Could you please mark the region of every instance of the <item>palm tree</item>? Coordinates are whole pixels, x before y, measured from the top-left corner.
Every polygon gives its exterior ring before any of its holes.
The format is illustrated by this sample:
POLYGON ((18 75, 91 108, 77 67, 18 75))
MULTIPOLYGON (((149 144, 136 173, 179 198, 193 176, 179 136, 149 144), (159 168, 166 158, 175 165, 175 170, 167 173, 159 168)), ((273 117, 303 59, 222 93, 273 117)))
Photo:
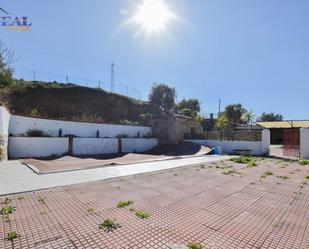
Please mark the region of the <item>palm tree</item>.
POLYGON ((255 115, 254 115, 253 111, 246 111, 242 116, 242 120, 247 124, 249 125, 249 129, 251 128, 252 124, 253 123, 255 119, 255 115))
POLYGON ((215 125, 216 129, 220 130, 220 135, 222 141, 223 138, 223 130, 225 130, 227 128, 228 124, 228 119, 226 115, 227 114, 221 114, 218 118, 215 125))

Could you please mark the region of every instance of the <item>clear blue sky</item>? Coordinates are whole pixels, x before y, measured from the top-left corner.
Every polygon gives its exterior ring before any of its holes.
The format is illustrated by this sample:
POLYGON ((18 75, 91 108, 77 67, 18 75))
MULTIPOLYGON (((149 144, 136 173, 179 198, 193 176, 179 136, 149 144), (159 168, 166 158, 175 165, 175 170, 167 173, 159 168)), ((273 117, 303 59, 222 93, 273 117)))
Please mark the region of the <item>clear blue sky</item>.
MULTIPOLYGON (((38 79, 66 81, 62 75, 74 75, 69 80, 96 85, 99 79, 105 82, 104 87, 109 89, 111 61, 116 64, 115 84, 130 85, 129 95, 139 95, 132 91, 133 86, 141 90, 143 99, 147 98, 152 82, 163 82, 175 87, 179 98, 197 98, 201 100, 204 113, 217 112, 217 99, 222 98, 222 105, 240 102, 248 109, 253 111, 258 115, 262 112, 274 112, 283 114, 286 119, 309 119, 309 0, 166 0, 169 7, 180 19, 171 22, 167 27, 168 34, 153 34, 148 37, 135 37, 136 30, 123 25, 142 0, 29 0, 25 1, 15 0, 0 0, 0 6, 11 12, 13 16, 28 16, 32 22, 32 30, 28 32, 11 32, 0 28, 0 38, 15 50, 19 60, 16 64, 16 76, 32 79, 32 69, 37 71, 36 75, 38 79), (58 76, 50 73, 62 74, 58 76)), ((125 87, 116 86, 116 90, 125 93, 125 87)))

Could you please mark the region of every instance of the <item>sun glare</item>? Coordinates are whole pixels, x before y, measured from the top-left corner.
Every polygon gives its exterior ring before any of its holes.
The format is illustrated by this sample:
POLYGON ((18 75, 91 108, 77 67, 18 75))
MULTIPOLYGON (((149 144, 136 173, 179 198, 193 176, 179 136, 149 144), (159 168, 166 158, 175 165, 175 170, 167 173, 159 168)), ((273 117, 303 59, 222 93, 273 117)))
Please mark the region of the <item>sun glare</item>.
POLYGON ((148 34, 160 32, 165 30, 169 22, 175 17, 174 15, 166 4, 164 0, 144 0, 141 5, 138 6, 138 9, 136 14, 134 15, 133 20, 139 25, 140 25, 144 32, 148 34))

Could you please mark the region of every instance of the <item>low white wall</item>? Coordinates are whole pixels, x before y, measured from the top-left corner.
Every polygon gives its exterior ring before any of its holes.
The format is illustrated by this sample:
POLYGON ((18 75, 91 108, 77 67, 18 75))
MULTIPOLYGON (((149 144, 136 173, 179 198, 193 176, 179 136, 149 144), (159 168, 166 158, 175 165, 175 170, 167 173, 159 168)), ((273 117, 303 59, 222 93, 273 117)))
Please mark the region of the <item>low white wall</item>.
POLYGON ((234 150, 251 150, 252 154, 259 155, 264 154, 262 151, 262 142, 242 141, 230 141, 210 140, 184 140, 186 141, 199 144, 204 145, 211 147, 221 147, 224 154, 233 154, 234 150))
POLYGON ((309 129, 307 128, 301 128, 300 131, 300 154, 301 158, 308 159, 309 159, 309 129))
POLYGON ((118 135, 125 134, 130 137, 135 137, 139 136, 142 137, 147 134, 151 133, 151 127, 139 126, 118 125, 93 123, 77 122, 44 119, 24 117, 22 116, 12 115, 10 120, 9 129, 10 134, 13 134, 13 136, 23 136, 30 129, 34 129, 41 130, 50 136, 54 137, 58 137, 59 129, 62 129, 62 135, 74 135, 78 137, 82 137, 89 138, 96 137, 97 131, 99 131, 99 136, 103 138, 114 138, 118 135))
POLYGON ((148 138, 123 138, 122 141, 122 151, 123 153, 138 152, 144 152, 149 150, 153 148, 158 145, 158 139, 152 138, 146 139, 148 138))
POLYGON ((73 154, 76 155, 90 155, 109 154, 113 154, 118 153, 118 139, 114 139, 96 138, 74 138, 73 141, 73 154))
POLYGON ((68 153, 68 138, 60 138, 28 137, 9 137, 9 156, 12 158, 16 158, 39 157, 46 157, 54 155, 60 155, 68 153))

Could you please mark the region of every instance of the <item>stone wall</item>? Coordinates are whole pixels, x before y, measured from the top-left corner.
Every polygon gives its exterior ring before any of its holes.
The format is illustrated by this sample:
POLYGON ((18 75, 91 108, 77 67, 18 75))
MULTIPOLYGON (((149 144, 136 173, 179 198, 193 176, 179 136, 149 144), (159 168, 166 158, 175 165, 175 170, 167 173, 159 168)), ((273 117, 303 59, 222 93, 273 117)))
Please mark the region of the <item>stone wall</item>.
POLYGON ((8 159, 8 148, 7 150, 8 144, 8 136, 9 132, 8 130, 9 128, 10 114, 6 107, 1 105, 0 106, 0 161, 3 161, 8 159))
POLYGON ((183 141, 185 137, 188 138, 188 136, 191 137, 197 134, 203 134, 203 129, 201 124, 194 119, 190 117, 179 115, 174 115, 174 116, 166 118, 167 117, 152 119, 150 122, 154 136, 158 138, 160 144, 175 144, 183 141))
POLYGON ((7 150, 8 144, 8 136, 6 135, 1 134, 0 137, 0 161, 4 161, 8 160, 8 148, 7 150))

